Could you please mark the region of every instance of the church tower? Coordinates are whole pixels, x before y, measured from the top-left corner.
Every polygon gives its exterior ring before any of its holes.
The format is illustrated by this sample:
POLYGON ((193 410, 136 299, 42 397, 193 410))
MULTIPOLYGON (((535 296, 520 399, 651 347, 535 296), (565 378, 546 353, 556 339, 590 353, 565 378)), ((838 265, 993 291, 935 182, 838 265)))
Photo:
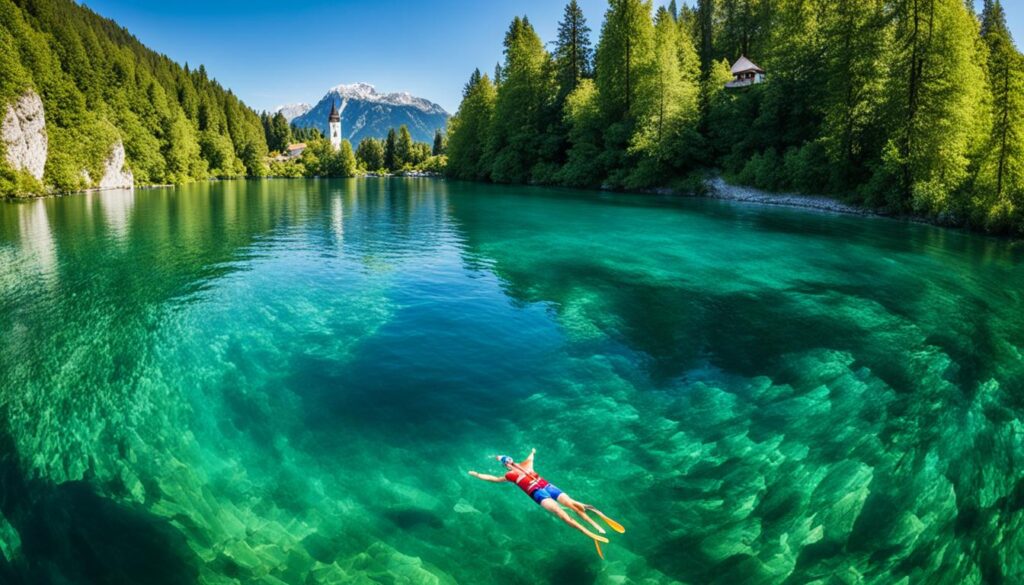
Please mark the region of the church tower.
POLYGON ((329 115, 329 130, 330 142, 332 149, 336 151, 340 149, 341 139, 341 122, 340 115, 335 104, 332 100, 332 108, 329 115))

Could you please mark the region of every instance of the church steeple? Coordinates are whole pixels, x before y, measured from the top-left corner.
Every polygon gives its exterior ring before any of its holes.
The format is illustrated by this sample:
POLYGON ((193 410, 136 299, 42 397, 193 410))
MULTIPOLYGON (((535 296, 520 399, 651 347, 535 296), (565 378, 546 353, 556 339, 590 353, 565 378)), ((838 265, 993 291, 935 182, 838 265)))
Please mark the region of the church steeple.
POLYGON ((341 119, 336 104, 332 99, 332 107, 328 117, 329 127, 329 135, 332 148, 336 151, 340 149, 341 141, 341 119))

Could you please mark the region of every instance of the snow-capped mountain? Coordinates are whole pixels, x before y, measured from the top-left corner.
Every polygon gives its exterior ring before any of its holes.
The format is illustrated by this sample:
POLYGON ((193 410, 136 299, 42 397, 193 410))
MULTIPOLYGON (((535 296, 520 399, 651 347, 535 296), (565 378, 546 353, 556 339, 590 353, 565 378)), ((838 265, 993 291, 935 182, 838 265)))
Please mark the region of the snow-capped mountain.
POLYGON ((286 119, 290 122, 296 118, 308 112, 313 107, 305 103, 297 103, 293 104, 288 104, 279 106, 274 109, 274 113, 282 113, 286 119))
POLYGON ((292 120, 293 125, 300 127, 317 127, 326 135, 328 128, 328 117, 332 103, 336 104, 342 119, 342 136, 350 141, 354 147, 365 137, 384 138, 390 129, 406 125, 415 141, 432 142, 437 129, 445 129, 449 115, 441 106, 428 100, 414 96, 407 92, 395 93, 379 93, 374 86, 365 82, 332 87, 317 104, 292 120))

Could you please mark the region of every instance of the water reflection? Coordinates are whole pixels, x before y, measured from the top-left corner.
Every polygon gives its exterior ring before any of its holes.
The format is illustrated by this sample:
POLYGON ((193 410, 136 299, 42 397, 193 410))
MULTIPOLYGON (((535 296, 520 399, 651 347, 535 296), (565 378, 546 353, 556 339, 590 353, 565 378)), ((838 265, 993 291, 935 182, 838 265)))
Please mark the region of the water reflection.
POLYGON ((50 223, 47 206, 45 200, 31 201, 17 204, 19 242, 24 258, 29 259, 39 276, 46 282, 56 278, 57 255, 56 244, 50 223))
MULTIPOLYGON (((15 478, 39 477, 38 513, 60 532, 109 543, 103 529, 76 532, 46 514, 51 507, 69 521, 113 519, 178 557, 182 576, 203 582, 335 583, 360 579, 482 583, 528 555, 538 569, 521 582, 593 582, 796 583, 831 575, 862 575, 883 583, 948 574, 951 583, 983 574, 992 583, 1024 576, 1020 558, 1022 361, 1019 253, 1000 242, 902 224, 703 202, 413 180, 267 181, 205 183, 174 189, 0 204, 0 415, 15 478), (599 564, 571 538, 528 514, 508 514, 506 494, 460 480, 491 451, 538 443, 547 469, 630 520, 628 537, 616 543, 613 563, 599 564), (460 471, 439 479, 438 461, 460 471)), ((0 505, 0 536, 24 532, 33 515, 0 505)), ((0 503, 15 501, 17 482, 0 481, 0 503)), ((175 565, 149 548, 145 562, 175 565)), ((86 566, 88 551, 63 551, 86 566)))

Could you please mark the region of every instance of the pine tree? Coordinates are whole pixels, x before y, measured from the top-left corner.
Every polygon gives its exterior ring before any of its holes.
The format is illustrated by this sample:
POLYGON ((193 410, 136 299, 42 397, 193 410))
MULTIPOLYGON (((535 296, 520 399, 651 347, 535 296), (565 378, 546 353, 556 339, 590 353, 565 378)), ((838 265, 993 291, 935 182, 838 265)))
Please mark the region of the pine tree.
POLYGON ((691 145, 683 143, 696 141, 695 127, 697 122, 699 83, 696 68, 696 54, 689 37, 680 38, 678 24, 667 9, 662 7, 657 11, 654 39, 654 57, 652 74, 642 78, 644 84, 639 87, 637 130, 630 150, 643 156, 636 169, 625 182, 627 186, 637 188, 663 184, 670 176, 673 166, 690 161, 683 160, 682 153, 690 151, 691 145), (681 53, 686 54, 691 62, 685 70, 679 59, 681 53))
POLYGON ((896 36, 890 69, 894 74, 888 89, 892 133, 885 151, 885 169, 897 181, 899 198, 893 203, 925 213, 962 212, 961 205, 948 199, 963 183, 967 176, 969 159, 983 137, 988 116, 984 106, 986 86, 983 46, 978 39, 978 23, 960 0, 903 0, 897 4, 896 36))
POLYGON ((702 74, 705 80, 710 75, 714 62, 714 47, 713 45, 714 29, 715 4, 714 0, 698 0, 697 11, 697 28, 700 40, 699 47, 699 52, 702 74))
POLYGON ((270 135, 267 141, 269 149, 274 151, 283 152, 291 142, 291 135, 290 126, 287 120, 282 113, 278 112, 273 117, 269 118, 270 135))
POLYGON ((395 147, 395 168, 400 169, 414 164, 413 153, 413 141, 407 126, 403 124, 400 127, 397 141, 395 147))
POLYGON ((590 31, 583 13, 576 0, 572 0, 566 5, 563 18, 559 25, 558 35, 554 52, 555 65, 558 71, 558 82, 560 86, 560 101, 578 86, 579 81, 591 75, 591 64, 593 57, 593 51, 590 39, 590 31))
POLYGON ((602 165, 608 172, 607 185, 616 187, 624 185, 632 164, 627 152, 633 139, 636 120, 644 115, 646 96, 640 96, 641 89, 654 86, 652 78, 656 76, 654 26, 651 16, 651 4, 649 0, 613 0, 606 14, 596 56, 597 75, 595 79, 598 103, 605 122, 603 141, 602 165))
POLYGON ((983 25, 986 31, 984 39, 989 51, 988 74, 992 108, 992 127, 981 158, 977 179, 974 188, 974 214, 976 222, 990 229, 1002 230, 1011 228, 1016 221, 1016 231, 1022 231, 1021 219, 1024 202, 1024 59, 1015 47, 1006 23, 1005 14, 1000 1, 986 2, 983 25))
POLYGON ((441 129, 437 129, 435 133, 432 149, 432 156, 439 156, 445 153, 445 137, 441 129))
POLYGON ((394 128, 390 128, 385 141, 384 150, 384 166, 387 170, 392 171, 399 169, 401 166, 399 162, 397 148, 397 135, 394 128))
POLYGON ((484 147, 489 141, 489 135, 497 94, 494 83, 485 75, 475 70, 463 91, 463 99, 456 114, 449 120, 447 153, 448 157, 447 174, 457 179, 482 180, 489 178, 490 173, 489 164, 483 159, 484 147))
POLYGON ((652 74, 654 47, 654 32, 651 17, 651 4, 649 0, 612 0, 606 15, 596 56, 597 74, 596 80, 603 111, 610 122, 622 121, 632 116, 637 96, 638 88, 644 85, 643 77, 652 74))
POLYGON ((491 164, 491 179, 498 182, 526 182, 530 180, 534 165, 540 162, 539 152, 542 138, 546 129, 545 121, 546 105, 553 98, 554 85, 549 64, 550 58, 535 30, 526 18, 515 17, 505 36, 505 62, 503 68, 503 80, 499 87, 486 155, 491 164))
POLYGON ((818 78, 824 81, 826 91, 821 103, 824 109, 820 138, 831 162, 831 190, 844 191, 868 179, 869 167, 880 154, 879 138, 885 133, 878 123, 882 116, 879 107, 883 100, 883 77, 880 73, 884 64, 884 56, 887 49, 886 12, 886 0, 863 0, 859 2, 840 3, 833 5, 833 10, 823 11, 821 54, 822 71, 818 78))
POLYGON ((385 159, 385 151, 383 141, 372 137, 367 137, 362 140, 358 146, 356 152, 356 158, 359 163, 365 170, 372 171, 378 171, 386 168, 385 159))

